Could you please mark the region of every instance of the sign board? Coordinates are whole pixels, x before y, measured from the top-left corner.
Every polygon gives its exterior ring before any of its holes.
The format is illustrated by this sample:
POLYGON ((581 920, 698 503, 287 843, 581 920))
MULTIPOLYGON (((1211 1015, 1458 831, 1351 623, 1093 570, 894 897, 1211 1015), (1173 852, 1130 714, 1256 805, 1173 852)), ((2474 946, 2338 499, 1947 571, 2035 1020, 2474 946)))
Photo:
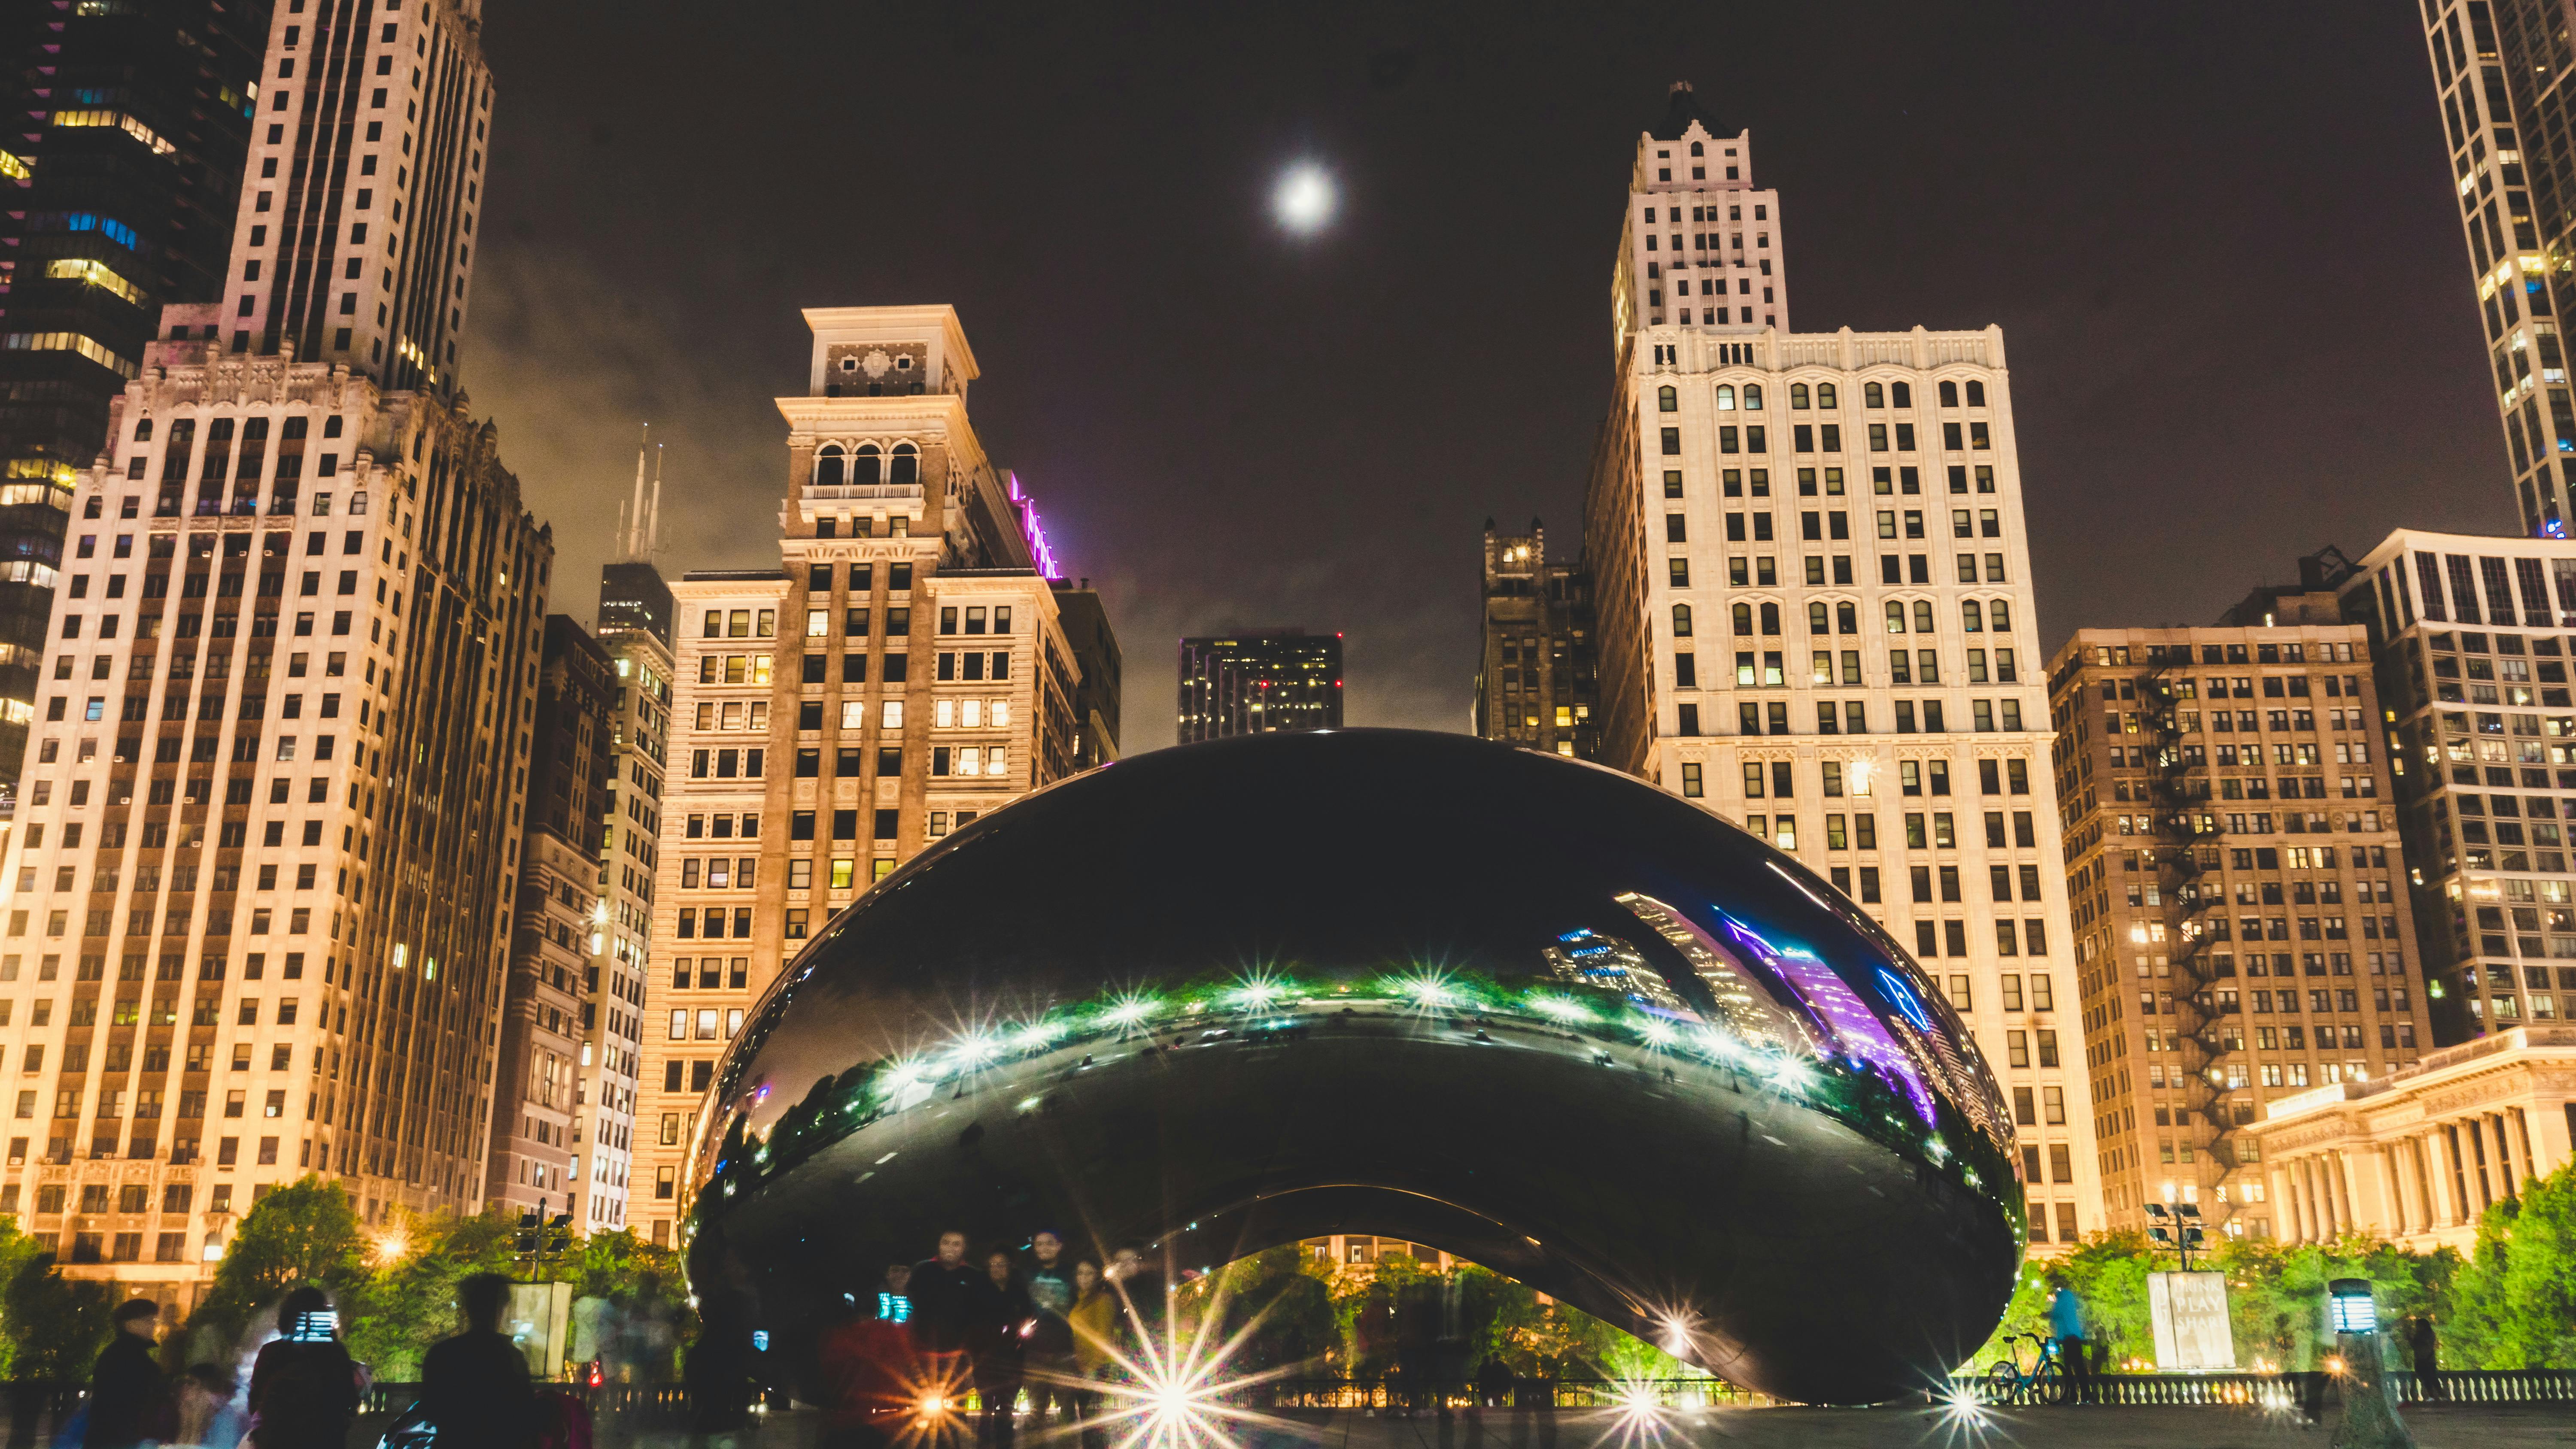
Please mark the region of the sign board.
POLYGON ((2166 1371, 2225 1370, 2236 1368, 2223 1272, 2156 1272, 2148 1275, 2148 1294, 2158 1369, 2166 1371))
POLYGON ((511 1336, 526 1358, 531 1377, 541 1381, 562 1377, 569 1348, 570 1309, 574 1295, 571 1283, 513 1283, 501 1329, 511 1336))

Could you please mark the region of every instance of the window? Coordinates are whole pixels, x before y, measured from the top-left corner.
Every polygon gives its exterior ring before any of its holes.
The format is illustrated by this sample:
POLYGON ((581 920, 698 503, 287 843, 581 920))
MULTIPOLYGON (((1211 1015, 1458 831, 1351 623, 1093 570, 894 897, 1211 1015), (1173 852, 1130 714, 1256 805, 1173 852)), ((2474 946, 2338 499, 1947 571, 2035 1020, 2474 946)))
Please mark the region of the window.
POLYGON ((1664 386, 1658 389, 1658 411, 1667 413, 1676 412, 1678 408, 1677 389, 1671 386, 1664 386))
POLYGON ((1695 762, 1686 762, 1681 766, 1682 794, 1687 798, 1703 798, 1703 784, 1702 765, 1695 762))

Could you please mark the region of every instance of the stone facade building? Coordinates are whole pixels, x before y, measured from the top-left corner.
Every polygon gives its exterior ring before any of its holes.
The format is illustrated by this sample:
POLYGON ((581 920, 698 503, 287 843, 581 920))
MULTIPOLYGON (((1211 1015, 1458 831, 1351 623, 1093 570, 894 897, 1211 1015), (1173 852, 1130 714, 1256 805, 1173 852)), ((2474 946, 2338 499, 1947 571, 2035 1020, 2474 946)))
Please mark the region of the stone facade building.
POLYGON ((2005 354, 2000 332, 1786 333, 1780 197, 1753 187, 1747 134, 1726 135, 1679 91, 1670 115, 1637 143, 1613 296, 1614 400, 1587 486, 1584 538, 1599 622, 1601 760, 1694 800, 1804 860, 1908 945, 1975 1033, 2019 1117, 2032 1240, 2054 1245, 2101 1227, 2099 1171, 2075 1035, 2078 1004, 2005 354), (2063 1031, 2070 1047, 2053 1065, 2012 1043, 2063 1031), (1731 295, 1730 318, 1699 300, 1731 295))
POLYGON ((691 572, 676 585, 677 684, 652 919, 657 962, 649 983, 631 1221, 655 1242, 675 1242, 689 1202, 685 1176, 715 1060, 783 964, 863 891, 954 830, 1077 768, 1075 649, 1063 632, 1034 507, 987 455, 965 408, 977 368, 952 308, 927 306, 808 310, 814 341, 810 393, 778 400, 790 428, 779 570, 691 572))
POLYGON ((2218 1232, 2265 1238, 2283 1222, 2251 1127, 2269 1104, 2333 1083, 2376 1080, 2414 1062, 2431 1045, 2390 772, 2364 627, 2344 622, 2333 593, 2274 589, 2212 627, 2079 630, 2050 663, 2055 789, 2064 821, 2082 1030, 2037 1039, 2049 1056, 2082 1048, 2109 1226, 2144 1228, 2148 1203, 2191 1203, 2218 1232))
POLYGON ((2273 1103, 2245 1136, 2259 1145, 2283 1237, 2293 1242, 2324 1242, 2357 1230, 2419 1252, 2447 1247, 2467 1256, 2475 1246, 2478 1220, 2491 1206, 2520 1196, 2528 1179, 2550 1174, 2569 1163, 2576 1124, 2576 1026, 2520 1026, 2435 1052, 2387 1077, 2334 1084, 2273 1103))

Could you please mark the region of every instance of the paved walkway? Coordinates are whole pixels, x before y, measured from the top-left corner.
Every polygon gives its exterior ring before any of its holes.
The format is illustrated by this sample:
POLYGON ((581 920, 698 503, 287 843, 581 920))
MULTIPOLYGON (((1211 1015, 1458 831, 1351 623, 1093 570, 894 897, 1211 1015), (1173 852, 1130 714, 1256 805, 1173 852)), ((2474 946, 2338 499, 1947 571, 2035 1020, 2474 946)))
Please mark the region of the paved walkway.
MULTIPOLYGON (((1683 1411, 1644 1421, 1603 1410, 1559 1411, 1551 1428, 1539 1414, 1496 1411, 1477 1419, 1382 1419, 1354 1413, 1320 1414, 1234 1433, 1245 1449, 1773 1449, 2077 1449, 2324 1449, 2335 1426, 2334 1410, 2315 1428, 2249 1410, 2209 1408, 2101 1408, 1986 1411, 1973 1420, 1931 1410, 1882 1408, 1855 1410, 1791 1409, 1683 1411)), ((2409 1410, 2407 1421, 2423 1449, 2517 1449, 2576 1445, 2576 1405, 2539 1407, 2447 1406, 2409 1410)), ((716 1441, 709 1449, 813 1449, 815 1422, 802 1412, 772 1416, 754 1433, 716 1441)), ((603 1424, 598 1449, 683 1449, 685 1436, 668 1433, 631 1434, 603 1424)), ((1053 1435, 1021 1433, 1020 1449, 1071 1449, 1053 1435)), ((352 1449, 373 1449, 374 1438, 352 1439, 352 1449)))

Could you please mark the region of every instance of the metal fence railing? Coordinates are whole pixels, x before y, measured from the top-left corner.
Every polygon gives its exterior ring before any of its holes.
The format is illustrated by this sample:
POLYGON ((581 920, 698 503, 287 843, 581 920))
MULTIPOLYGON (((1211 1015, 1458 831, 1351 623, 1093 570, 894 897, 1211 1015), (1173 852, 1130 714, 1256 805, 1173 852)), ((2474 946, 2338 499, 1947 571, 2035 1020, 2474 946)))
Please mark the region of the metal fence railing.
MULTIPOLYGON (((2190 1406, 2233 1407, 2279 1412, 2337 1402, 2343 1378, 2320 1372, 2254 1373, 2103 1373, 2093 1377, 2086 1401, 2107 1406, 2190 1406)), ((2576 1403, 2576 1370, 2444 1370, 2428 1377, 2408 1371, 2392 1371, 2389 1376, 2403 1404, 2454 1404, 2576 1403)), ((1953 1390, 1990 1405, 1998 1400, 1993 1384, 1985 1377, 1954 1378, 1953 1390)))

